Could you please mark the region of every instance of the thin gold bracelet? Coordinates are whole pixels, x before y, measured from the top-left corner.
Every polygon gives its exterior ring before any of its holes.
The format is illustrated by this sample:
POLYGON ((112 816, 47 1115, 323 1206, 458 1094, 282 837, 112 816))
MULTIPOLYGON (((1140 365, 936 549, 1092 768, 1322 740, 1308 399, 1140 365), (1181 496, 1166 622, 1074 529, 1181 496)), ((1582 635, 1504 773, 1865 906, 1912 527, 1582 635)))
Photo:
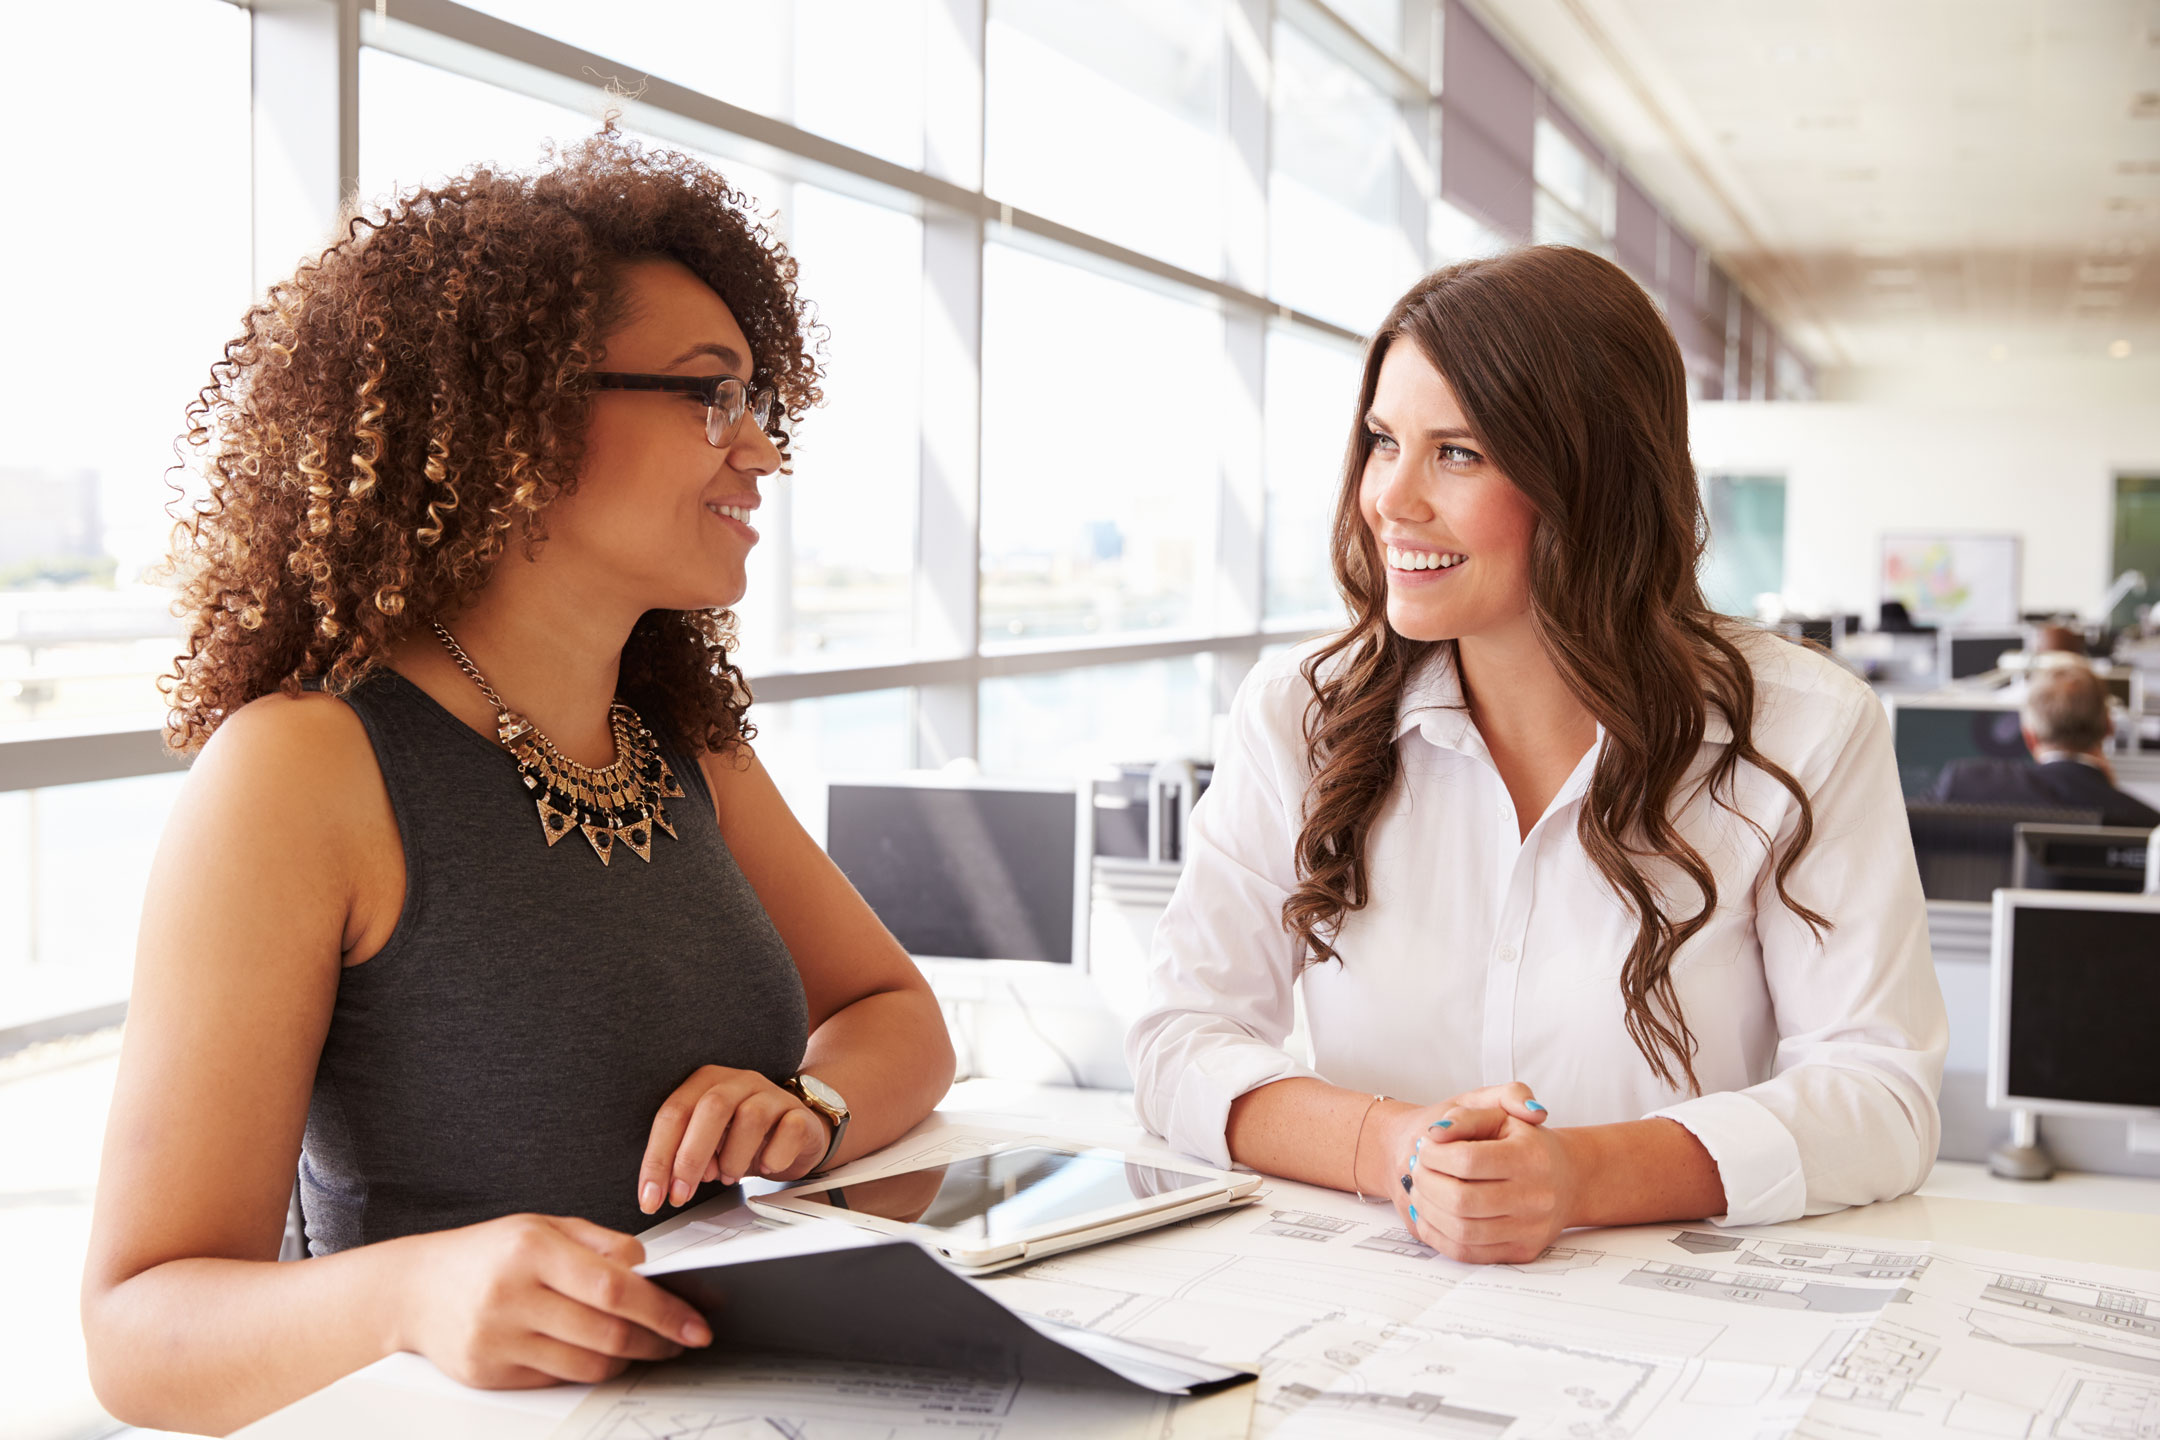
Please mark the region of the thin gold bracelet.
POLYGON ((1363 1129, 1372 1109, 1385 1097, 1379 1093, 1375 1093, 1362 1114, 1353 1147, 1353 1165, 1352 1169, 1353 1191, 1362 1203, 1372 1203, 1363 1194, 1358 1182, 1358 1164, 1361 1154, 1363 1129))

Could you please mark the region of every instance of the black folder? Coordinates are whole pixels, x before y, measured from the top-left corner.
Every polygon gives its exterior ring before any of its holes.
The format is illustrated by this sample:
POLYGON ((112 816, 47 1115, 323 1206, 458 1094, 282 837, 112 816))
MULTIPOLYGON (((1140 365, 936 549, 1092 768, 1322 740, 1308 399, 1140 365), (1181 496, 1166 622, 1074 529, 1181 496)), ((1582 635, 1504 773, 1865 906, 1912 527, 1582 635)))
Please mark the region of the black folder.
POLYGON ((657 1273, 650 1278, 698 1308, 713 1329, 713 1353, 747 1349, 956 1372, 985 1377, 1198 1396, 1257 1378, 1253 1374, 1115 1337, 1028 1318, 1008 1308, 910 1240, 882 1243, 657 1273))

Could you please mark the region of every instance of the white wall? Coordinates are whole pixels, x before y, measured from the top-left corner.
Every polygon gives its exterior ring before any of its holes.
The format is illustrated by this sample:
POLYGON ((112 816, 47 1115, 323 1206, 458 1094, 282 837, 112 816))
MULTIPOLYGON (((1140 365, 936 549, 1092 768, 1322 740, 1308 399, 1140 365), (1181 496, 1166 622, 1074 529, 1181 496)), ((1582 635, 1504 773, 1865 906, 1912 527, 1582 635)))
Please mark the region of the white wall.
POLYGON ((2023 609, 2065 608, 2094 614, 2110 581, 2114 474, 2122 470, 2160 471, 2160 388, 2135 397, 2123 394, 2019 400, 2014 391, 1960 403, 1935 396, 1798 403, 1697 403, 1690 418, 1697 469, 1785 475, 1787 479, 1786 594, 1796 610, 1873 613, 1878 602, 1879 544, 1885 531, 2009 532, 2023 536, 2023 609))

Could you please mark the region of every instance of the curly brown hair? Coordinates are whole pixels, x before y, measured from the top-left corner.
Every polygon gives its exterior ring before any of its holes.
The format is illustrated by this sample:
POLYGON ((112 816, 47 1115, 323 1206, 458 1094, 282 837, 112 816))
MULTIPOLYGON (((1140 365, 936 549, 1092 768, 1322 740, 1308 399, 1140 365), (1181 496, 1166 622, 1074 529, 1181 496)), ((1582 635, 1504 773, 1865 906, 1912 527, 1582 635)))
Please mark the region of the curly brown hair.
MULTIPOLYGON (((254 304, 188 410, 183 445, 199 459, 207 489, 180 518, 170 567, 186 627, 185 648, 159 686, 169 697, 168 740, 177 751, 197 750, 226 717, 256 697, 313 683, 342 694, 383 664, 402 637, 469 600, 513 540, 537 547, 545 508, 577 483, 590 382, 605 335, 624 313, 623 269, 630 260, 661 256, 684 264, 728 304, 758 360, 754 383, 775 388, 774 440, 786 455, 785 426, 820 400, 812 327, 796 288, 796 263, 720 174, 696 158, 624 139, 612 124, 530 174, 477 168, 350 220, 341 238, 254 304)), ((729 655, 735 639, 731 611, 651 611, 636 624, 623 652, 618 690, 687 746, 720 752, 749 737, 747 687, 729 655)))
MULTIPOLYGON (((1785 882, 1813 838, 1813 806, 1798 780, 1755 746, 1756 680, 1731 623, 1708 608, 1696 575, 1707 532, 1688 449, 1685 375, 1677 345, 1653 302, 1617 265, 1578 248, 1544 245, 1450 266, 1419 281, 1393 307, 1369 344, 1338 492, 1331 544, 1334 573, 1352 621, 1302 663, 1312 696, 1304 726, 1312 777, 1295 854, 1299 884, 1281 909, 1309 964, 1341 959, 1332 942, 1346 916, 1371 899, 1365 845, 1400 775, 1396 707, 1410 673, 1452 643, 1408 640, 1388 625, 1385 567, 1358 501, 1372 439, 1364 420, 1392 345, 1410 343, 1447 379, 1491 461, 1533 504, 1538 517, 1530 548, 1532 616, 1541 642, 1573 695, 1605 729, 1604 747, 1582 803, 1576 831, 1590 860, 1639 925, 1619 978, 1629 1036, 1659 1079, 1699 1090, 1691 1059, 1697 1046, 1669 975, 1676 952, 1706 925, 1719 900, 1712 869, 1673 821, 1674 802, 1702 746, 1708 706, 1727 721, 1733 736, 1701 781, 1713 802, 1732 812, 1733 774, 1744 763, 1770 777, 1796 800, 1797 822, 1771 868, 1778 898, 1819 936, 1830 922, 1789 895, 1785 882), (1700 902, 1690 914, 1674 905, 1691 888, 1700 902)), ((1768 851, 1773 840, 1743 814, 1768 851)))

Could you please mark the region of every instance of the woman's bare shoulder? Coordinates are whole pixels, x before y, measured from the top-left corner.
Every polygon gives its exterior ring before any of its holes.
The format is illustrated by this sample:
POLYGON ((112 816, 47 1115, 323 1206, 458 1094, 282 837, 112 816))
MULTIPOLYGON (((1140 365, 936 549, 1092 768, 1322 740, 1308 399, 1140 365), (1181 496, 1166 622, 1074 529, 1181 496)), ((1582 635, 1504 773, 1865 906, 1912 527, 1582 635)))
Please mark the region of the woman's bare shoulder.
POLYGON ((281 778, 291 778, 291 771, 334 772, 360 760, 372 765, 373 751, 357 713, 343 701, 326 693, 310 692, 292 695, 274 692, 250 701, 223 721, 193 762, 195 771, 278 772, 281 778))
POLYGON ((226 803, 242 804, 258 825, 273 828, 294 821, 320 833, 326 821, 334 828, 342 818, 363 824, 373 821, 382 805, 383 789, 372 746, 357 713, 342 700, 326 694, 310 692, 297 695, 274 693, 253 700, 225 719, 193 761, 189 785, 199 815, 206 820, 226 803))

